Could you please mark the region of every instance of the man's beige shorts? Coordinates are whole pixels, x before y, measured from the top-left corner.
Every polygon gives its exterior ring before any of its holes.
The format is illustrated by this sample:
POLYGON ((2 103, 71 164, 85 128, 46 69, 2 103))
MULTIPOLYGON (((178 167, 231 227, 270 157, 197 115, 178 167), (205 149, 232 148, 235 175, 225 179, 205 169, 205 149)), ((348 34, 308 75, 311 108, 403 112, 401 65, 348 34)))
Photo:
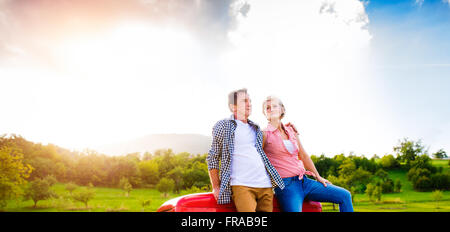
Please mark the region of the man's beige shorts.
POLYGON ((238 212, 273 212, 273 193, 272 188, 257 188, 242 186, 232 186, 232 198, 238 212))

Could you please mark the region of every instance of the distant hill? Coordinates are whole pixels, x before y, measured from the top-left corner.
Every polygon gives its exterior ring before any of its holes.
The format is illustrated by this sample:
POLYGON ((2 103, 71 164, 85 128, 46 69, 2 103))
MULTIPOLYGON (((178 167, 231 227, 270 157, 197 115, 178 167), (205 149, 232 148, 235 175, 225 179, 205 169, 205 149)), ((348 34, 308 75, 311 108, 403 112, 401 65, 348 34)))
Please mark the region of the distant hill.
POLYGON ((136 152, 142 152, 140 153, 148 152, 153 153, 155 150, 171 148, 174 153, 187 152, 194 154, 204 154, 209 152, 212 140, 211 136, 206 136, 198 134, 154 134, 132 140, 101 146, 93 149, 99 152, 108 155, 118 156, 136 152))

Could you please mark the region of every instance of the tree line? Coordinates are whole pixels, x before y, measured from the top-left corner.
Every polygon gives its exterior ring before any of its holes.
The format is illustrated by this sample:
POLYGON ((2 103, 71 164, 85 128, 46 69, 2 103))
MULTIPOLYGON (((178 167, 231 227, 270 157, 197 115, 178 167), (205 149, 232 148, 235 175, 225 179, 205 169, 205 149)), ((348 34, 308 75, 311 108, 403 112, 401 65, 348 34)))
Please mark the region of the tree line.
MULTIPOLYGON (((176 154, 170 149, 157 150, 153 153, 133 153, 122 156, 108 156, 88 149, 82 152, 68 150, 52 144, 44 145, 28 141, 22 137, 14 134, 10 136, 0 135, 0 208, 5 205, 7 199, 16 199, 21 196, 31 199, 30 188, 42 186, 43 181, 49 183, 57 182, 85 186, 120 187, 129 193, 133 188, 156 188, 162 192, 174 191, 178 193, 182 190, 189 189, 210 191, 210 184, 206 160, 207 154, 192 154, 185 152, 176 154)), ((448 190, 450 185, 450 174, 442 172, 442 168, 437 168, 431 165, 431 159, 421 142, 405 139, 393 148, 396 155, 387 155, 380 158, 375 155, 370 159, 352 154, 348 156, 340 154, 330 158, 323 155, 311 157, 319 173, 330 180, 334 184, 347 188, 353 193, 366 193, 370 196, 385 193, 401 191, 401 181, 389 179, 387 171, 395 169, 403 169, 408 171, 408 179, 413 182, 414 189, 418 191, 430 191, 435 189, 448 190)), ((441 149, 432 156, 446 156, 446 152, 441 149)))
POLYGON ((168 191, 180 192, 180 190, 193 188, 209 191, 209 178, 206 161, 207 154, 192 154, 185 152, 176 154, 170 149, 157 150, 153 153, 133 153, 122 156, 108 156, 92 150, 86 150, 82 152, 68 150, 52 144, 44 145, 28 141, 22 137, 14 134, 10 136, 0 135, 0 207, 5 204, 7 199, 16 199, 20 196, 25 196, 33 181, 53 179, 61 183, 72 183, 77 185, 84 186, 132 188, 158 188, 168 191))
MULTIPOLYGON (((349 190, 353 193, 366 193, 371 197, 379 198, 382 193, 401 192, 402 184, 399 179, 393 180, 389 178, 388 171, 395 170, 402 170, 406 171, 408 180, 412 182, 414 190, 419 191, 450 190, 450 172, 443 172, 443 167, 437 167, 432 165, 432 160, 421 140, 415 141, 405 138, 398 143, 393 149, 395 156, 391 153, 380 158, 375 155, 370 159, 363 156, 358 156, 351 154, 347 157, 342 154, 337 155, 332 158, 322 155, 318 157, 313 155, 311 157, 319 173, 336 185, 341 186, 349 190)), ((447 156, 444 150, 440 150, 430 155, 436 158, 445 158, 447 156)), ((448 164, 450 167, 450 160, 448 164)))

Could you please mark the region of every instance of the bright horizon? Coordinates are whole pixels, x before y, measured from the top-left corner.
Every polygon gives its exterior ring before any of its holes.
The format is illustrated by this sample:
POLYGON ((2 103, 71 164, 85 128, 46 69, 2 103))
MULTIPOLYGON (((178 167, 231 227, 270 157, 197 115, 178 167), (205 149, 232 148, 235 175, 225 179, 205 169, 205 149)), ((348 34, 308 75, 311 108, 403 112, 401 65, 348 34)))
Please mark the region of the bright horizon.
POLYGON ((286 106, 286 117, 283 122, 292 122, 299 129, 301 142, 309 154, 333 156, 340 153, 372 156, 389 154, 401 138, 422 139, 430 154, 440 149, 450 152, 450 92, 450 39, 450 1, 405 0, 396 2, 346 0, 308 1, 237 1, 211 2, 200 0, 190 2, 176 1, 167 4, 154 1, 126 1, 103 9, 108 0, 72 2, 68 5, 37 0, 32 2, 24 1, 0 1, 0 93, 2 108, 0 116, 0 134, 13 133, 37 143, 49 143, 75 150, 92 149, 107 144, 130 140, 151 134, 200 134, 210 136, 213 123, 230 115, 227 105, 227 94, 232 90, 247 87, 253 106, 250 118, 264 128, 267 123, 262 113, 262 101, 268 95, 278 96, 286 106))

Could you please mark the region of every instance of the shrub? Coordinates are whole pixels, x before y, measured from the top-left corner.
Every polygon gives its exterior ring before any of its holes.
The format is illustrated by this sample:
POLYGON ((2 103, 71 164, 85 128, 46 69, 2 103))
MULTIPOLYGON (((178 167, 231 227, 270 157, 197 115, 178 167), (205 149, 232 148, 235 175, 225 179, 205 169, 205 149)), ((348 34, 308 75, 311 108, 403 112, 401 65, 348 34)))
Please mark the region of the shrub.
POLYGON ((433 175, 432 174, 431 179, 432 187, 433 189, 448 190, 450 189, 450 174, 438 173, 433 175))
POLYGON ((418 191, 429 191, 432 187, 432 183, 431 179, 425 176, 421 176, 414 182, 413 183, 413 188, 418 191))
POLYGON ((164 193, 164 197, 167 197, 167 193, 174 190, 175 184, 174 180, 163 177, 160 181, 156 186, 157 190, 163 193, 164 193))
POLYGON ((416 182, 419 177, 429 177, 431 176, 431 172, 427 169, 419 168, 413 167, 415 168, 412 168, 408 171, 407 176, 408 180, 414 183, 416 182))
POLYGON ((147 200, 141 200, 142 212, 144 212, 145 208, 149 206, 150 206, 151 202, 151 200, 149 199, 145 199, 147 200))
POLYGON ((419 156, 413 161, 410 162, 412 168, 416 168, 427 169, 432 173, 434 173, 437 171, 436 167, 432 165, 431 160, 431 159, 428 155, 424 154, 420 156, 419 156))
POLYGON ((400 167, 400 165, 397 159, 395 159, 393 155, 387 155, 382 157, 380 163, 383 168, 388 169, 394 169, 400 167))
POLYGON ((393 180, 389 178, 382 182, 380 184, 382 191, 382 193, 390 193, 394 192, 394 184, 393 180))

